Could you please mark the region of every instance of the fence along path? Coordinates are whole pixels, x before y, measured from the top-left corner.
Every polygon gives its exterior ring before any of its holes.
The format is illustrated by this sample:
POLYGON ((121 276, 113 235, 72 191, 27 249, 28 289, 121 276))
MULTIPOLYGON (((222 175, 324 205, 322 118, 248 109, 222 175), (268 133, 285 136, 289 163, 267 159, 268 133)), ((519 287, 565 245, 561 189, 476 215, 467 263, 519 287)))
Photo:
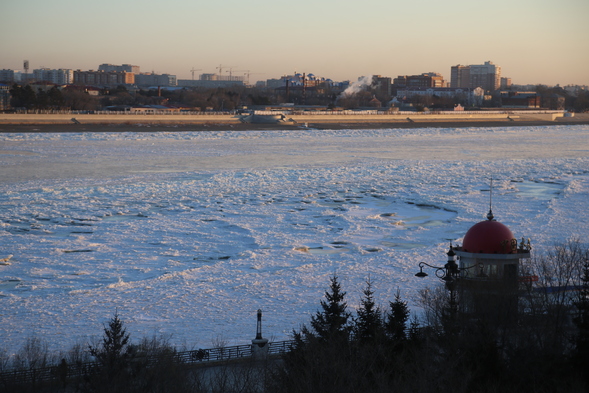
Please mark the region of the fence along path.
MULTIPOLYGON (((91 374, 100 368, 99 362, 87 362, 85 363, 63 364, 38 368, 24 369, 17 369, 6 371, 0 373, 0 387, 8 385, 43 382, 63 378, 74 378, 91 374)), ((247 345, 243 345, 176 352, 170 355, 171 359, 181 364, 189 365, 210 363, 248 358, 253 355, 252 344, 247 345)), ((283 354, 289 351, 295 341, 287 340, 288 341, 268 342, 268 348, 267 355, 272 355, 283 354)), ((162 357, 155 356, 139 358, 147 361, 147 365, 154 364, 162 357)))

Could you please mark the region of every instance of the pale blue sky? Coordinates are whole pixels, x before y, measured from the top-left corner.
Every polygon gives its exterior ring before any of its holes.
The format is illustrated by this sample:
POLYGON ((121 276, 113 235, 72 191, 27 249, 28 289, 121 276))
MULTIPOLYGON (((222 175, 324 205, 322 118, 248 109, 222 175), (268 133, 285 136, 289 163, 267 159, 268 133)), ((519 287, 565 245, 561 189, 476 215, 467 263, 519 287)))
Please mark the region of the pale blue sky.
POLYGON ((217 0, 213 1, 191 0, 104 0, 100 1, 72 0, 0 0, 0 68, 22 69, 23 59, 29 59, 31 69, 44 66, 50 68, 95 69, 103 63, 140 65, 142 72, 170 73, 189 80, 192 67, 203 70, 195 73, 215 73, 218 65, 233 66, 233 75, 243 75, 245 70, 251 71, 251 80, 263 80, 298 71, 339 80, 355 80, 363 75, 378 74, 385 76, 439 72, 449 81, 451 65, 460 64, 482 64, 489 60, 502 67, 502 76, 509 77, 517 84, 589 84, 589 0, 500 0, 490 1, 468 0, 408 0, 404 2, 385 0, 300 0, 296 2, 281 0, 217 0))

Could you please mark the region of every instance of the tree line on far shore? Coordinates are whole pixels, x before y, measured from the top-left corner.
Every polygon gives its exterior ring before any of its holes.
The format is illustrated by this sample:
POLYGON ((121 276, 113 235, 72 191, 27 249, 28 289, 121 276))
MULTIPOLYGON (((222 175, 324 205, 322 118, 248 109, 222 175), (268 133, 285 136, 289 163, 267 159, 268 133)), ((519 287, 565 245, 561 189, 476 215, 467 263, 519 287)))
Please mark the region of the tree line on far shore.
POLYGON ((77 345, 65 353, 50 355, 43 340, 31 337, 13 357, 0 350, 0 372, 17 369, 32 369, 54 364, 59 377, 51 383, 6 385, 7 381, 0 380, 0 390, 10 392, 154 392, 333 393, 379 393, 383 392, 454 393, 489 392, 580 393, 589 391, 589 248, 575 240, 557 246, 545 255, 537 257, 522 269, 539 277, 537 288, 575 288, 575 291, 538 291, 525 284, 520 296, 526 303, 513 319, 499 320, 473 314, 460 307, 454 308, 444 287, 422 291, 421 304, 426 312, 419 320, 413 316, 399 291, 385 306, 376 304, 374 282, 367 280, 358 306, 354 312, 350 311, 340 279, 334 274, 317 311, 308 322, 292 332, 293 349, 280 357, 253 358, 236 363, 228 361, 209 368, 184 365, 174 359, 175 349, 162 337, 145 338, 133 345, 117 312, 105 327, 102 341, 77 345), (67 378, 67 365, 92 360, 98 365, 84 377, 67 378))
MULTIPOLYGON (((56 86, 47 89, 35 89, 29 85, 14 84, 10 90, 11 97, 10 106, 15 109, 40 110, 100 110, 106 107, 129 105, 167 105, 196 110, 230 111, 244 107, 274 105, 290 102, 300 104, 322 106, 329 108, 340 107, 347 109, 353 109, 370 106, 373 98, 379 95, 379 91, 368 88, 350 97, 343 98, 336 92, 327 91, 320 95, 309 95, 304 98, 297 96, 287 96, 273 89, 239 86, 228 88, 187 88, 170 90, 166 89, 142 89, 132 92, 122 85, 112 88, 92 91, 100 94, 94 95, 82 86, 71 85, 61 89, 56 86)), ((565 98, 565 109, 576 112, 589 112, 589 90, 578 90, 575 95, 560 87, 549 87, 539 84, 536 88, 538 94, 549 96, 556 94, 565 98)), ((434 109, 453 109, 455 105, 460 104, 466 108, 470 107, 464 98, 441 97, 434 95, 430 97, 415 97, 413 104, 417 108, 430 107, 434 109)), ((499 105, 495 99, 484 105, 492 107, 499 105)), ((378 97, 385 104, 393 97, 378 97)))

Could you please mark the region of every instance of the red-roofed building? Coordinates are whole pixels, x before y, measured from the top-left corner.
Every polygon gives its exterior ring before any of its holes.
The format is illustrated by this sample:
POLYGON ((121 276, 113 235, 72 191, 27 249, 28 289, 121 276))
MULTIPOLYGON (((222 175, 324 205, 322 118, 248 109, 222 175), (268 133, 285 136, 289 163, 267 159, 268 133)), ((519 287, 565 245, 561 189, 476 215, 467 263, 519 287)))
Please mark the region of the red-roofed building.
POLYGON ((525 242, 523 238, 519 243, 510 229, 505 225, 495 220, 491 209, 487 216, 487 220, 477 223, 468 230, 464 237, 462 246, 453 247, 451 250, 459 260, 459 269, 467 273, 460 278, 461 302, 464 310, 488 317, 501 322, 508 322, 517 315, 518 306, 520 277, 522 273, 521 261, 530 258, 531 245, 529 239, 525 242))

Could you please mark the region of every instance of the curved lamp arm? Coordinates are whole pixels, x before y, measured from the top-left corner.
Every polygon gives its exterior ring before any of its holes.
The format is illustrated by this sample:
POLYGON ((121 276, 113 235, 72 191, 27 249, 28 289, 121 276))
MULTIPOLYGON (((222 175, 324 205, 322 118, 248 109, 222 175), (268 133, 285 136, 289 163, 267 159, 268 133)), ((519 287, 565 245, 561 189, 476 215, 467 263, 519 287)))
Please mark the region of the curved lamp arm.
POLYGON ((444 266, 437 266, 431 265, 425 262, 420 262, 419 265, 420 271, 414 275, 417 277, 426 277, 429 275, 422 270, 426 266, 435 269, 435 275, 442 280, 447 281, 456 279, 459 274, 463 271, 472 269, 478 267, 482 270, 484 264, 481 263, 464 268, 453 267, 448 264, 444 266))
POLYGON ((427 277, 428 275, 427 273, 423 271, 423 267, 426 266, 435 269, 435 273, 437 277, 443 279, 443 278, 446 274, 446 267, 443 267, 431 265, 425 262, 420 262, 419 264, 420 272, 416 273, 415 276, 420 277, 427 277))

